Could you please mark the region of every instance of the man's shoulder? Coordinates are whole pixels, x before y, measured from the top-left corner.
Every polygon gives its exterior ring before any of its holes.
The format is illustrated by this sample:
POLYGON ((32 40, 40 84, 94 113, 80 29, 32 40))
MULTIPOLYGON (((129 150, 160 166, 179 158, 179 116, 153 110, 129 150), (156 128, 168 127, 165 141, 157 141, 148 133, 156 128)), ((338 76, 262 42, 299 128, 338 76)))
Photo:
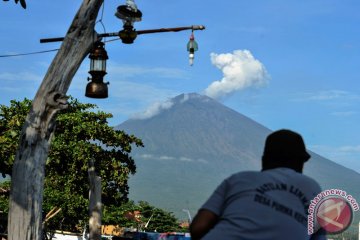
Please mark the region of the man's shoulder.
POLYGON ((248 182, 257 181, 260 177, 261 179, 263 174, 259 171, 240 171, 242 172, 238 172, 231 175, 226 179, 225 180, 225 181, 232 182, 237 182, 241 181, 242 182, 248 182))
POLYGON ((306 175, 302 174, 301 173, 302 177, 302 181, 304 184, 304 185, 308 186, 312 186, 314 190, 314 191, 319 192, 321 191, 321 187, 319 183, 314 179, 306 175))
POLYGON ((229 178, 247 177, 256 176, 257 176, 262 172, 258 171, 242 171, 240 172, 239 172, 232 174, 229 178))
POLYGON ((321 188, 320 187, 317 181, 310 177, 301 173, 299 173, 291 169, 287 168, 275 168, 277 169, 272 169, 264 171, 243 171, 236 173, 232 174, 227 180, 242 179, 252 180, 256 179, 260 180, 261 179, 285 179, 297 181, 301 182, 305 185, 313 186, 317 188, 321 188))

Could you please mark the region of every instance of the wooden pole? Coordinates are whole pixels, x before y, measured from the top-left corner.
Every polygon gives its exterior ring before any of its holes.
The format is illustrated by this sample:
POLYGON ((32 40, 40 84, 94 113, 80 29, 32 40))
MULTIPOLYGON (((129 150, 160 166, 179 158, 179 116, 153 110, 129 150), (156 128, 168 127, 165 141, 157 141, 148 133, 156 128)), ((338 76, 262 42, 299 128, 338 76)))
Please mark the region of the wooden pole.
POLYGON ((96 176, 94 164, 93 160, 91 160, 89 164, 88 176, 90 185, 89 196, 89 239, 92 240, 101 240, 101 215, 102 210, 101 195, 101 178, 98 176, 96 176))
POLYGON ((67 104, 65 95, 76 72, 92 47, 92 43, 97 40, 97 35, 94 29, 97 16, 103 0, 84 0, 74 18, 62 44, 60 49, 51 64, 38 90, 29 113, 23 127, 20 139, 19 147, 16 154, 12 174, 12 183, 10 197, 10 208, 8 218, 8 240, 42 240, 42 209, 45 162, 47 158, 52 134, 54 130, 55 120, 56 113, 60 110, 66 108, 67 104))

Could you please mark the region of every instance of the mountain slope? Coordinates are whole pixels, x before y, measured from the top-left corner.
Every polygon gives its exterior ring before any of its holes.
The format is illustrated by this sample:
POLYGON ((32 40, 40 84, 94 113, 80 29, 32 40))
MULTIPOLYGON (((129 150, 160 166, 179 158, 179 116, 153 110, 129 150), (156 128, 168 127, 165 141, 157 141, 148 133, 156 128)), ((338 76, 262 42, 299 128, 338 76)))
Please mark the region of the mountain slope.
MULTIPOLYGON (((129 120, 116 127, 136 136, 143 140, 145 147, 141 149, 135 149, 133 155, 137 165, 137 172, 130 180, 130 198, 136 200, 145 200, 156 206, 161 207, 173 212, 180 218, 186 218, 186 214, 181 209, 189 209, 193 215, 215 188, 224 178, 235 172, 246 170, 259 170, 261 166, 261 158, 265 139, 271 130, 212 99, 198 94, 193 93, 180 95, 170 100, 168 106, 160 111, 157 115, 147 119, 129 120)), ((312 157, 305 168, 305 173, 319 181, 324 189, 333 188, 343 189, 360 200, 360 191, 355 184, 360 181, 360 174, 339 165, 316 154, 311 152, 312 157)))

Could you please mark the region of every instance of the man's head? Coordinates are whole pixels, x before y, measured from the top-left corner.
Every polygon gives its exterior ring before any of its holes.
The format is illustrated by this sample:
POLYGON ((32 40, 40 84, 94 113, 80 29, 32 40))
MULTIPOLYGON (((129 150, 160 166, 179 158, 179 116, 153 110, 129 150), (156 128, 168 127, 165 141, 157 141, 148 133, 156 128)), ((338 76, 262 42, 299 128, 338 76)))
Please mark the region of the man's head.
POLYGON ((264 151, 262 159, 263 170, 271 169, 281 167, 285 167, 293 169, 296 171, 301 173, 303 168, 304 163, 311 157, 306 151, 305 145, 303 140, 301 136, 297 133, 289 130, 281 129, 283 130, 276 131, 270 134, 267 138, 265 144, 264 151))

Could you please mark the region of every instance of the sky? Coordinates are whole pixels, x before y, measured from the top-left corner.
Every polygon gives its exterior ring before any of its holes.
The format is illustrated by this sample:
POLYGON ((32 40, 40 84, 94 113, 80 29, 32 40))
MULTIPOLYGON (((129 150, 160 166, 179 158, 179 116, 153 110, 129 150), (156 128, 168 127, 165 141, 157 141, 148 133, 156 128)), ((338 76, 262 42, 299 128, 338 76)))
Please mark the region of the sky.
MULTIPOLYGON (((333 161, 360 172, 360 73, 360 2, 353 0, 242 0, 204 1, 182 0, 152 1, 134 0, 143 14, 142 21, 135 23, 135 29, 140 30, 197 25, 204 25, 207 29, 193 32, 200 49, 195 52, 194 65, 190 66, 186 46, 192 31, 140 35, 131 46, 107 37, 105 47, 109 56, 105 81, 109 81, 109 99, 91 99, 84 97, 89 68, 88 57, 84 60, 72 82, 68 94, 83 102, 96 103, 100 110, 112 113, 114 117, 108 121, 112 125, 117 125, 130 118, 149 116, 169 99, 183 93, 194 92, 212 97, 229 107, 273 130, 287 128, 299 132, 303 137, 309 149, 333 161)), ((8 105, 11 99, 33 98, 56 52, 12 57, 2 57, 7 55, 59 49, 61 42, 41 44, 39 40, 45 38, 64 37, 82 1, 78 0, 27 0, 27 10, 11 1, 0 1, 0 104, 8 105)), ((117 6, 125 4, 125 1, 106 0, 99 14, 96 29, 97 33, 116 32, 122 30, 122 22, 114 16, 117 6)))

